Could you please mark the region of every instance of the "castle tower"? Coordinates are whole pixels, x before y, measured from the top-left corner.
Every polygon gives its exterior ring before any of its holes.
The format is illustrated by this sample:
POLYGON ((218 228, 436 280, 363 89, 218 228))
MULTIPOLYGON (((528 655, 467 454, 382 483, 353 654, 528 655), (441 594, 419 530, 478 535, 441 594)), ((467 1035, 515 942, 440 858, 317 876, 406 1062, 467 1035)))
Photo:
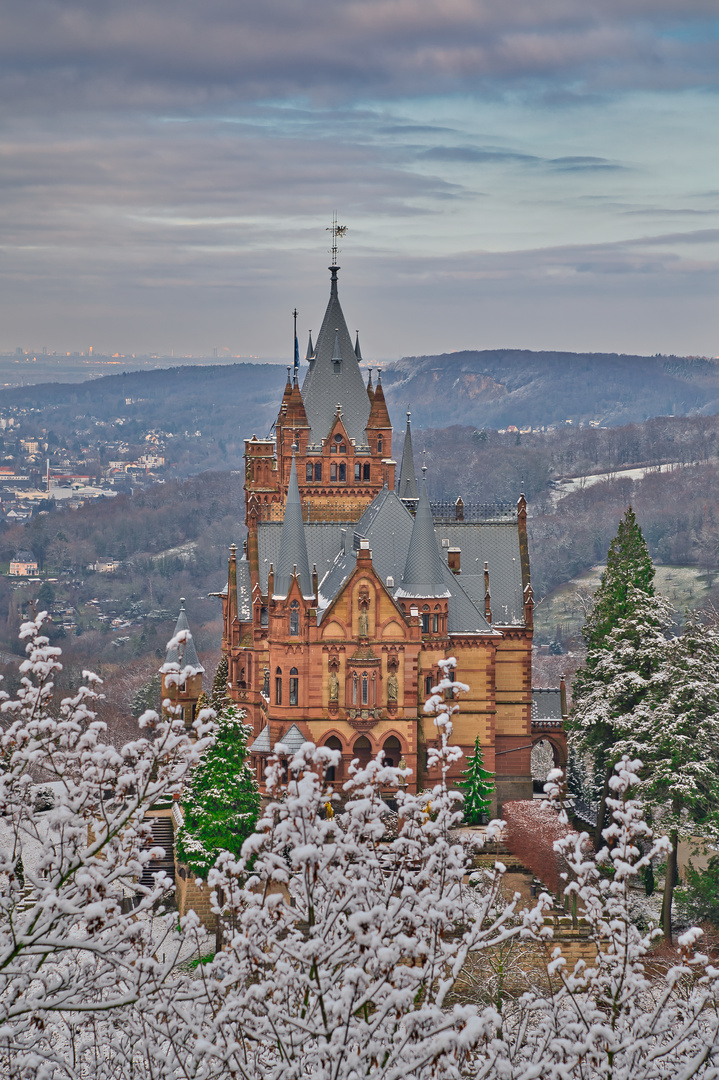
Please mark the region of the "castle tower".
POLYGON ((196 715, 198 701, 202 692, 202 678, 204 670, 199 660, 185 611, 185 597, 180 600, 181 605, 174 631, 173 640, 181 633, 187 634, 184 643, 173 645, 167 650, 165 663, 161 669, 161 690, 164 713, 167 699, 173 707, 179 706, 182 711, 182 717, 187 728, 191 727, 196 715), (190 669, 179 683, 176 675, 166 670, 169 665, 179 665, 181 674, 190 669))

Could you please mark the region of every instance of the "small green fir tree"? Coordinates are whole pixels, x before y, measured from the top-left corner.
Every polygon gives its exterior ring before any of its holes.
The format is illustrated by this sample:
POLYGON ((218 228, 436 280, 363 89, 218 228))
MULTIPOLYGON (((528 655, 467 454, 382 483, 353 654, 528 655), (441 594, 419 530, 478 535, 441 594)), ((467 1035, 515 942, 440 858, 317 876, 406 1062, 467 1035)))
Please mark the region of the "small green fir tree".
POLYGON ((474 755, 467 759, 468 769, 461 773, 468 779, 459 783, 464 792, 464 816, 467 823, 473 825, 480 824, 484 816, 489 814, 494 787, 493 780, 494 774, 484 769, 483 764, 483 755, 478 735, 475 740, 474 755))
POLYGON ((260 809, 260 793, 254 774, 247 761, 247 744, 253 730, 243 722, 245 714, 231 704, 217 717, 216 742, 208 749, 195 769, 182 801, 185 822, 178 832, 176 846, 178 860, 187 864, 193 874, 204 880, 222 850, 238 857, 244 840, 254 832, 260 809))
POLYGON ((230 699, 227 693, 227 685, 229 674, 229 668, 227 655, 223 654, 220 658, 214 676, 210 698, 210 704, 218 716, 223 712, 230 703, 230 699))

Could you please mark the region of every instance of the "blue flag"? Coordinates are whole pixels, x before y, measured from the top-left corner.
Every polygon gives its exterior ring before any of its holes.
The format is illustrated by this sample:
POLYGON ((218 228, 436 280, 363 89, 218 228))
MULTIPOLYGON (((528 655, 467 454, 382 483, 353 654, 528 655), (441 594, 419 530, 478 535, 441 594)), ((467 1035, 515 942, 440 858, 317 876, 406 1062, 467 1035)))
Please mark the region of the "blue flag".
POLYGON ((296 333, 295 332, 294 351, 294 368, 296 374, 299 370, 300 362, 298 339, 296 333))

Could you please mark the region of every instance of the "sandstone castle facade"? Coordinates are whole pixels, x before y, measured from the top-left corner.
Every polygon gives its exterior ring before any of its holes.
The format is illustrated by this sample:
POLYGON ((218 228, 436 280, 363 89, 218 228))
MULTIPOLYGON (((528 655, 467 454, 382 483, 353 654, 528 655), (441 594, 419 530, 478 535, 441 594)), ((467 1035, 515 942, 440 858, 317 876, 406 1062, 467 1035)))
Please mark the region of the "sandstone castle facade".
POLYGON ((470 685, 454 724, 454 741, 470 754, 479 735, 486 767, 496 773, 497 802, 532 797, 531 744, 561 728, 561 720, 538 717, 531 690, 533 611, 524 496, 514 506, 431 505, 424 480, 417 481, 408 414, 399 477, 393 455, 393 431, 380 378, 365 380, 358 336, 353 345, 338 297, 338 266, 331 266, 330 299, 316 343, 309 342, 304 379, 288 375, 272 438, 252 438, 245 441, 245 502, 247 537, 242 554, 231 548, 227 586, 223 592, 223 650, 228 658, 228 695, 245 710, 255 733, 249 749, 261 784, 267 759, 280 741, 290 753, 305 741, 336 748, 343 757, 333 779, 339 789, 354 758, 365 761, 382 749, 393 765, 403 761, 412 770, 410 788, 419 791, 437 781, 426 761, 437 732, 421 706, 439 676, 438 661, 451 655, 457 658, 456 678, 470 685))

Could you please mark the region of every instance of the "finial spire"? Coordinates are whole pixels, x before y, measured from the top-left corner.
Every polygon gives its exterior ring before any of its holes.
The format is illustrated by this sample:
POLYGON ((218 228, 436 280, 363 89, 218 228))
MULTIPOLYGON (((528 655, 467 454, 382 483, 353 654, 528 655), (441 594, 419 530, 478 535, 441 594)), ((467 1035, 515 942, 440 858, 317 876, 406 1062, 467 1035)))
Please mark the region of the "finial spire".
POLYGON ((356 358, 358 363, 362 363, 362 357, 359 340, 359 332, 357 329, 356 334, 356 340, 354 349, 356 358))
POLYGON ((337 268, 337 261, 339 249, 337 243, 338 239, 344 237, 347 231, 347 226, 338 224, 336 210, 333 214, 332 226, 325 229, 332 233, 332 246, 331 250, 332 260, 332 267, 337 268))
POLYGON ((294 363, 295 375, 297 375, 299 369, 300 363, 299 350, 297 334, 297 322, 298 312, 295 306, 293 311, 294 327, 294 363))

